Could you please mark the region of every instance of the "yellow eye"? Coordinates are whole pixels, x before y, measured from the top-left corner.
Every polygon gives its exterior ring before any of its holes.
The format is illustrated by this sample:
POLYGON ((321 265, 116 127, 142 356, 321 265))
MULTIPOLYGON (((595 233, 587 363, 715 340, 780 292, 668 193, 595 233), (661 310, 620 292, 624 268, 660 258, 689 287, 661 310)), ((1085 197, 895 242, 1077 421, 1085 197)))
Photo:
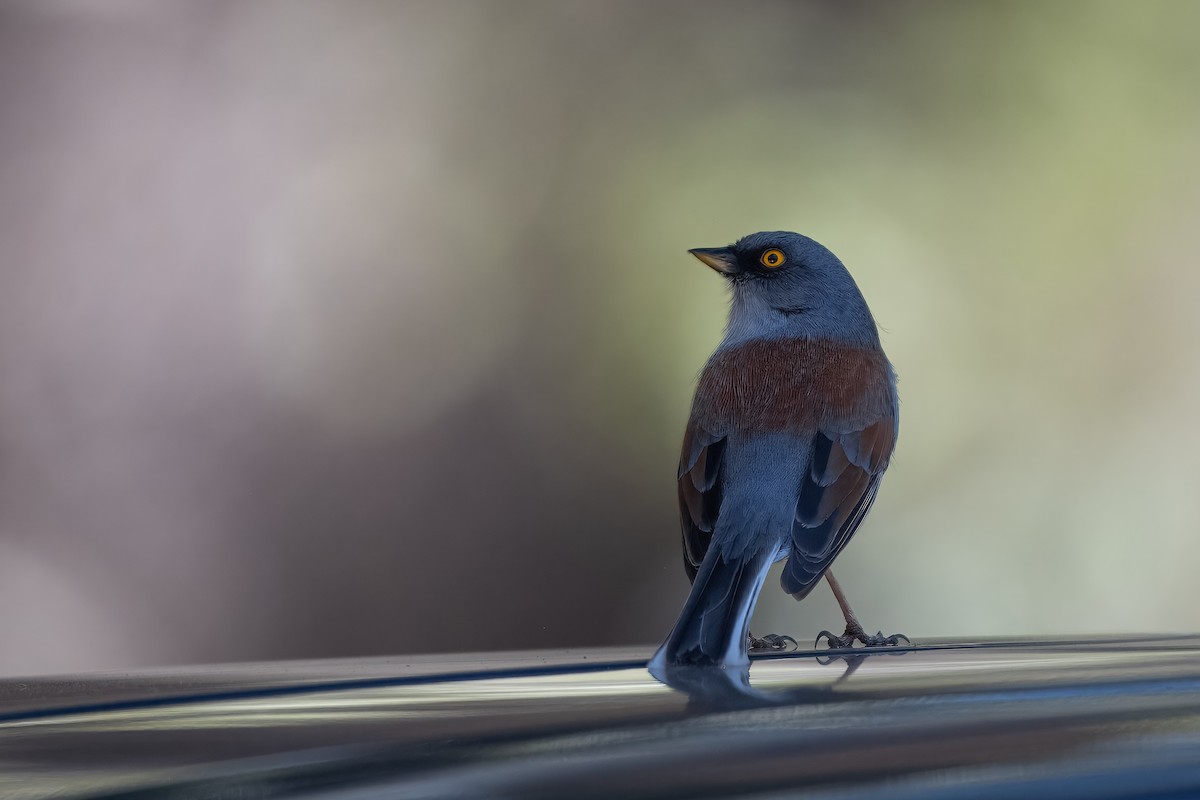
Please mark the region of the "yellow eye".
POLYGON ((781 267, 785 261, 784 253, 780 249, 774 248, 764 251, 760 257, 760 263, 764 266, 770 269, 775 269, 781 267))

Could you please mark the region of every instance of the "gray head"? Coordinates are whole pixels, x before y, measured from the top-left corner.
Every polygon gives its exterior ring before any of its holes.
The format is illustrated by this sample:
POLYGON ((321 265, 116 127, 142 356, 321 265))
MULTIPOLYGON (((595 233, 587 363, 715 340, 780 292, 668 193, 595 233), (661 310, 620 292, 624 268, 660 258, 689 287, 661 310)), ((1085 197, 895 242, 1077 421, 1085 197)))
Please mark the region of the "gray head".
POLYGON ((728 345, 749 339, 794 336, 826 337, 868 345, 878 345, 877 329, 864 299, 852 277, 839 259, 821 244, 800 234, 780 231, 754 233, 725 248, 699 248, 688 251, 730 281, 734 296, 724 345, 728 345))

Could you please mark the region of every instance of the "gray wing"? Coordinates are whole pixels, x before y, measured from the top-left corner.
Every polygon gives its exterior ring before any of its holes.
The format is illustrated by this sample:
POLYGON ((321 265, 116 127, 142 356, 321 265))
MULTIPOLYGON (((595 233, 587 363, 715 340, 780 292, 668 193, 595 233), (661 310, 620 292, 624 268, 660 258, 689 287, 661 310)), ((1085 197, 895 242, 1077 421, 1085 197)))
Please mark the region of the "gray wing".
POLYGON ((819 431, 814 438, 811 464, 802 483, 792 529, 792 548, 781 578, 783 589, 800 600, 807 595, 851 538, 874 501, 882 475, 887 466, 895 444, 897 426, 895 417, 884 417, 860 430, 841 433, 819 431))
POLYGON ((684 566, 690 581, 694 581, 698 569, 705 556, 714 530, 722 499, 722 463, 726 440, 701 428, 693 421, 689 421, 684 437, 678 476, 678 493, 682 533, 684 566))

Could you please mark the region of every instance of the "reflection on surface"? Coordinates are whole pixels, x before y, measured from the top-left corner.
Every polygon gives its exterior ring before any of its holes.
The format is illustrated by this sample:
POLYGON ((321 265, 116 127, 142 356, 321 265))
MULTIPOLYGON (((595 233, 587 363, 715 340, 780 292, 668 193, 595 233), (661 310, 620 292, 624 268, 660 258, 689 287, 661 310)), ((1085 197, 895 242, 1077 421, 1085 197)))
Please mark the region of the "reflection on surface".
MULTIPOLYGON (((912 652, 912 648, 874 648, 833 650, 818 654, 806 654, 805 663, 826 667, 843 663, 844 669, 828 684, 815 675, 812 682, 765 690, 751 684, 752 664, 719 666, 675 665, 648 665, 648 671, 658 681, 687 695, 694 709, 733 709, 812 702, 827 702, 832 700, 831 691, 844 682, 871 656, 900 656, 912 652)), ((758 663, 764 665, 771 662, 760 658, 758 663)))
POLYGON ((1060 768, 1103 751, 1121 756, 1152 740, 1186 766, 1187 742, 1200 737, 1200 639, 1179 637, 1111 640, 955 643, 885 651, 803 652, 754 659, 746 670, 671 673, 665 686, 648 673, 642 660, 620 651, 589 651, 572 662, 508 659, 495 669, 365 678, 360 664, 332 670, 329 664, 229 667, 161 678, 125 676, 121 700, 88 704, 88 685, 110 689, 108 679, 74 678, 73 705, 28 706, 0 721, 0 795, 18 785, 22 797, 61 795, 99 787, 162 787, 209 781, 247 780, 266 798, 316 780, 338 785, 383 780, 409 794, 437 797, 495 793, 572 797, 582 785, 607 796, 676 796, 704 790, 728 794, 787 785, 849 785, 906 774, 932 780, 949 768, 979 780, 980 771, 1048 763, 1060 768), (191 693, 170 694, 176 683, 191 693))

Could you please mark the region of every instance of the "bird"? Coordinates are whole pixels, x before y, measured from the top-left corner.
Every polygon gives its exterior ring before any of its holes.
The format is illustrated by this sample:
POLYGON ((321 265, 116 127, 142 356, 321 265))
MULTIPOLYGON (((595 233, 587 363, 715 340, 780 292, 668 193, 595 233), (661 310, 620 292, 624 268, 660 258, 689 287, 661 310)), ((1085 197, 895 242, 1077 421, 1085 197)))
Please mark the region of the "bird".
POLYGON ((752 612, 771 565, 786 559, 781 576, 782 589, 800 601, 825 577, 847 622, 842 636, 822 630, 816 641, 827 640, 830 648, 898 645, 905 635, 866 634, 829 568, 869 512, 896 444, 899 418, 895 371, 883 351, 876 323, 858 286, 844 264, 827 248, 803 234, 778 231, 753 233, 726 247, 693 249, 688 252, 728 280, 732 296, 725 334, 700 374, 684 436, 677 478, 684 564, 692 590, 672 630, 649 663, 652 673, 673 666, 746 666, 750 649, 780 649, 796 640, 783 636, 752 637, 748 626, 752 612))

